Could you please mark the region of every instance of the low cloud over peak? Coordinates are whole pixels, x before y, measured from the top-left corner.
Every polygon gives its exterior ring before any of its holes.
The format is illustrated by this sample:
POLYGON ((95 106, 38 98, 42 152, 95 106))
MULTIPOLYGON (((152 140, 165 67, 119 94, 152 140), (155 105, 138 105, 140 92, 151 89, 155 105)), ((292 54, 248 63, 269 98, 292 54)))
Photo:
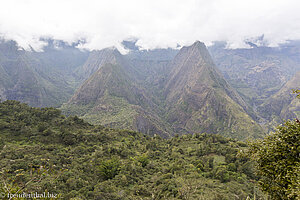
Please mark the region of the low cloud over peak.
POLYGON ((32 47, 37 50, 41 49, 46 43, 39 38, 51 38, 57 40, 62 40, 70 44, 83 39, 85 43, 80 43, 79 47, 91 50, 114 46, 124 52, 122 41, 129 38, 138 38, 136 45, 143 49, 163 48, 189 45, 198 40, 203 41, 208 45, 215 41, 227 41, 229 48, 250 47, 245 41, 264 34, 264 44, 275 46, 288 40, 300 39, 300 3, 296 0, 267 0, 263 1, 253 0, 240 1, 236 0, 188 0, 184 1, 174 0, 148 0, 142 1, 136 0, 116 1, 118 0, 102 1, 91 0, 87 1, 81 0, 9 0, 1 3, 0 22, 0 36, 6 39, 11 39, 17 41, 18 45, 26 49, 32 47))

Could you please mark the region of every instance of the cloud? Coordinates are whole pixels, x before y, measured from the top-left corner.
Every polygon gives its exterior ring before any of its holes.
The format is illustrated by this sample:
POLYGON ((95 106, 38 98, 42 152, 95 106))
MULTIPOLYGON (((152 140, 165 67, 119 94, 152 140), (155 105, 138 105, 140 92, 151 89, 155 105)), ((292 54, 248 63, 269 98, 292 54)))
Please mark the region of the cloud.
POLYGON ((244 39, 253 38, 264 34, 265 41, 271 46, 275 46, 288 40, 300 39, 300 2, 296 0, 209 0, 108 0, 20 0, 9 0, 1 2, 0 23, 0 35, 6 39, 16 40, 19 45, 27 49, 31 46, 35 49, 40 49, 44 44, 39 38, 51 38, 65 41, 69 43, 83 39, 87 42, 81 45, 80 48, 97 49, 113 46, 122 49, 121 41, 128 38, 139 38, 136 44, 146 49, 173 47, 179 45, 188 45, 197 40, 203 41, 208 45, 217 40, 226 40, 231 48, 245 47, 244 39))

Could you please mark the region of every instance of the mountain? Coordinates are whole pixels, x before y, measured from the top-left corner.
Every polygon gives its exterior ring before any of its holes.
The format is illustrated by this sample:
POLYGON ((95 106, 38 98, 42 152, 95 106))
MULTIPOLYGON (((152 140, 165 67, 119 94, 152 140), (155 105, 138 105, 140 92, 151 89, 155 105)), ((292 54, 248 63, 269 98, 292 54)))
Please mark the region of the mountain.
POLYGON ((182 48, 170 64, 172 69, 167 79, 165 88, 166 104, 166 119, 172 126, 175 132, 187 133, 196 132, 204 132, 221 133, 227 136, 237 138, 257 137, 263 132, 259 125, 247 114, 248 107, 241 97, 232 89, 215 66, 204 44, 198 41, 191 46, 182 48))
MULTIPOLYGON (((171 49, 140 50, 134 43, 126 43, 126 47, 132 50, 124 56, 115 48, 108 48, 90 52, 77 49, 75 44, 70 45, 61 41, 45 40, 47 44, 40 53, 34 50, 26 51, 18 47, 14 41, 1 41, 0 48, 0 98, 4 100, 9 99, 25 102, 32 106, 42 107, 47 106, 60 106, 64 113, 68 115, 77 115, 94 124, 99 124, 114 128, 120 128, 138 131, 151 135, 158 134, 165 138, 178 134, 201 132, 219 133, 235 138, 259 137, 263 131, 255 122, 258 118, 249 101, 244 101, 245 96, 242 92, 237 93, 230 85, 215 65, 208 51, 203 43, 197 42, 188 47, 184 47, 179 50, 171 49)), ((297 55, 297 48, 289 53, 297 55)), ((295 55, 292 60, 298 60, 295 55)))
MULTIPOLYGON (((75 88, 74 77, 72 74, 72 68, 84 60, 84 56, 77 56, 81 53, 68 55, 65 50, 60 50, 48 47, 42 52, 26 51, 18 47, 15 41, 0 41, 0 69, 1 73, 0 78, 0 98, 4 100, 8 99, 17 100, 28 103, 30 105, 39 107, 50 106, 58 106, 69 98, 73 93, 75 88), (79 60, 76 60, 76 56, 80 58, 79 60)), ((74 52, 78 52, 79 50, 75 48, 73 48, 74 52)))
POLYGON ((150 135, 157 134, 167 137, 177 134, 200 132, 220 133, 230 137, 242 139, 250 137, 259 137, 263 131, 249 115, 252 111, 238 94, 228 84, 215 66, 204 44, 196 41, 192 46, 182 48, 175 57, 171 50, 157 50, 167 53, 160 57, 156 57, 157 51, 149 51, 143 52, 148 56, 140 56, 141 52, 133 52, 124 56, 115 49, 107 49, 92 52, 82 68, 83 74, 93 73, 78 89, 70 100, 60 108, 68 115, 75 114, 92 123, 99 124, 115 128, 124 128, 143 132, 150 135))
POLYGON ((300 104, 299 100, 295 97, 296 95, 292 93, 292 89, 299 89, 300 85, 300 72, 296 73, 294 77, 290 80, 277 92, 269 98, 258 108, 258 110, 262 116, 272 122, 273 125, 278 123, 282 123, 284 121, 282 120, 292 119, 298 117, 299 119, 300 115, 300 104))

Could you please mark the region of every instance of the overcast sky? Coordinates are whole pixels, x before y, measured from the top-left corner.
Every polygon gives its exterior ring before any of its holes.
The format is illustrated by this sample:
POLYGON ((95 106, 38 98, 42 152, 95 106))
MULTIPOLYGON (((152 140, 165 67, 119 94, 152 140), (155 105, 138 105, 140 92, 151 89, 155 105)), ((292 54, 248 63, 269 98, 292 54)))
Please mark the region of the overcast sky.
POLYGON ((294 0, 111 0, 107 1, 95 0, 1 0, 0 15, 0 37, 16 40, 20 46, 26 48, 30 45, 39 50, 43 44, 39 39, 42 37, 63 40, 70 43, 82 39, 86 39, 86 43, 82 47, 90 49, 101 49, 105 47, 116 46, 120 49, 120 42, 125 39, 132 38, 139 38, 138 45, 146 49, 173 47, 179 45, 188 45, 197 40, 203 41, 208 45, 217 40, 226 40, 232 48, 245 47, 243 40, 264 34, 266 41, 272 46, 291 40, 300 39, 300 0, 294 0))

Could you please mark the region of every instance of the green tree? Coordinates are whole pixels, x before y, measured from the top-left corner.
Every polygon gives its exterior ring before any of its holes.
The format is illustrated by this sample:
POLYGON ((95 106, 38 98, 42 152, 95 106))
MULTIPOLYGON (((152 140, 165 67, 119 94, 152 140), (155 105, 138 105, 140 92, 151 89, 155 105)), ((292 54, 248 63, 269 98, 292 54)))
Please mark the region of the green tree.
POLYGON ((102 162, 99 167, 100 176, 106 180, 114 178, 119 172, 120 170, 120 163, 118 159, 116 158, 112 158, 114 159, 105 160, 107 161, 102 161, 102 162))
POLYGON ((260 177, 259 184, 262 190, 268 194, 271 198, 276 200, 289 199, 300 199, 300 142, 300 122, 296 120, 294 121, 288 121, 283 125, 277 127, 277 131, 268 136, 262 140, 257 141, 250 143, 249 154, 252 159, 256 161, 256 166, 257 172, 260 177))
POLYGON ((149 162, 149 158, 148 158, 147 154, 143 154, 137 158, 137 160, 140 164, 141 162, 142 167, 143 167, 147 166, 149 162))

